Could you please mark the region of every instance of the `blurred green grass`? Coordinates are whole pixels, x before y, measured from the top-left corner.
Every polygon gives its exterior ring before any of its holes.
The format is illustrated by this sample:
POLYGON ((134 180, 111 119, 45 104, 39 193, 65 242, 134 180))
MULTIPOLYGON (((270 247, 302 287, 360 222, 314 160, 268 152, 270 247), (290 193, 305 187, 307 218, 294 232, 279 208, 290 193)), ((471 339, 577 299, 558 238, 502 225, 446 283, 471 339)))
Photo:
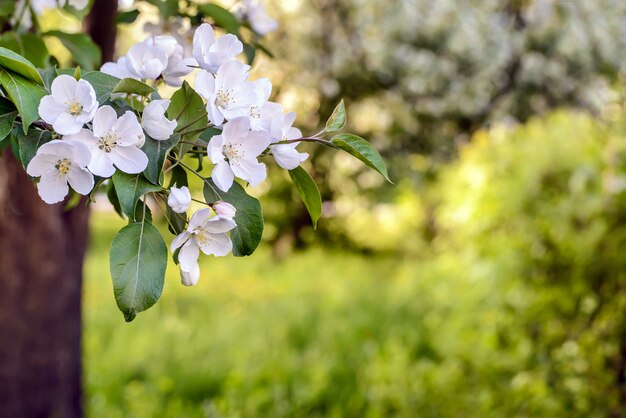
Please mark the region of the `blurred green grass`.
POLYGON ((92 223, 92 241, 86 264, 84 342, 88 414, 93 417, 224 417, 289 416, 413 416, 418 410, 435 417, 432 405, 448 403, 457 396, 451 383, 469 381, 454 350, 468 346, 493 345, 491 340, 478 341, 496 318, 484 304, 482 313, 471 316, 453 314, 480 306, 489 292, 490 283, 431 280, 444 274, 407 259, 358 255, 319 248, 295 254, 280 261, 273 258, 267 247, 247 259, 204 257, 200 285, 189 289, 180 285, 176 266, 169 264, 164 293, 158 304, 127 325, 115 305, 108 269, 108 244, 123 222, 109 215, 95 214, 92 223), (464 292, 462 303, 455 301, 454 292, 464 292), (481 322, 481 334, 473 332, 481 322))

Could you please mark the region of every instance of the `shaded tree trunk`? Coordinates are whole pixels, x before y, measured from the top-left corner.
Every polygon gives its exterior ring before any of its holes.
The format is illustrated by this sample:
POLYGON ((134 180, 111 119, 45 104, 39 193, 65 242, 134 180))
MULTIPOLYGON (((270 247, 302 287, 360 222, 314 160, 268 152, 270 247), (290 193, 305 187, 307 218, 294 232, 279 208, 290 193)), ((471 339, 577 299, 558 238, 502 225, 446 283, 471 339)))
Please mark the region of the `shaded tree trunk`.
MULTIPOLYGON (((83 261, 87 245, 89 211, 83 202, 71 211, 65 211, 63 204, 47 205, 39 198, 35 187, 8 147, 0 158, 0 417, 48 417, 71 418, 82 417, 81 382, 81 298, 83 261)), ((101 47, 104 61, 112 60, 115 40, 114 16, 117 10, 117 0, 96 0, 86 29, 101 47)))

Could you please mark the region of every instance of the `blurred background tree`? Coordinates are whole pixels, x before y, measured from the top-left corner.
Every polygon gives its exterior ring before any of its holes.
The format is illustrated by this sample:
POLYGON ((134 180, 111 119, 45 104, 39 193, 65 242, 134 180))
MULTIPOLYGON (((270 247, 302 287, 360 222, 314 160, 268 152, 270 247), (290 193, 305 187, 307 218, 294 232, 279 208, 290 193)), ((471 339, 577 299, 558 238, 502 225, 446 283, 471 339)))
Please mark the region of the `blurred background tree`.
MULTIPOLYGON (((317 169, 339 171, 336 178, 351 173, 357 182, 354 188, 330 181, 324 192, 333 221, 323 224, 325 236, 362 249, 392 250, 405 229, 389 227, 388 218, 400 218, 410 226, 423 226, 410 219, 408 195, 414 190, 424 190, 436 175, 439 166, 457 155, 458 146, 469 141, 473 132, 497 122, 520 123, 559 107, 581 108, 596 114, 614 97, 624 79, 626 44, 624 20, 626 5, 623 1, 489 0, 470 1, 400 0, 391 3, 365 0, 321 0, 313 2, 274 2, 275 10, 282 10, 280 31, 272 45, 277 56, 291 57, 280 65, 280 76, 289 88, 277 92, 278 98, 297 107, 304 123, 313 131, 321 118, 330 113, 338 98, 343 97, 348 101, 352 128, 373 141, 389 162, 392 178, 399 180, 398 187, 388 188, 381 194, 379 180, 339 156, 331 156, 323 150, 315 150, 313 156, 317 169), (383 225, 375 235, 365 225, 383 225)), ((295 235, 296 243, 311 237, 304 212, 291 205, 291 200, 274 188, 277 237, 295 235)))

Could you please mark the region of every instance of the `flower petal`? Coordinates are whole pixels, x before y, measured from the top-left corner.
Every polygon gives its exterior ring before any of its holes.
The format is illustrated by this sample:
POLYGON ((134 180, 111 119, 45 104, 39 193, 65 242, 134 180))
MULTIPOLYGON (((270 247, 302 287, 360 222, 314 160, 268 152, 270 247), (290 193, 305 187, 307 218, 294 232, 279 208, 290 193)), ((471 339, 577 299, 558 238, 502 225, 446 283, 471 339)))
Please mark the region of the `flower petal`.
POLYGON ((183 244, 178 255, 178 259, 180 264, 180 269, 188 272, 193 270, 198 261, 199 255, 199 248, 197 244, 195 239, 193 237, 183 244))
POLYGON ((236 227, 236 223, 231 219, 217 216, 212 218, 211 218, 206 221, 203 226, 205 230, 211 233, 216 234, 228 232, 236 227))
POLYGON ((227 192, 230 188, 234 180, 234 175, 233 171, 230 166, 226 161, 222 161, 217 163, 213 169, 211 177, 213 181, 220 190, 227 192))
POLYGON ((67 184, 67 180, 65 176, 58 175, 55 173, 50 173, 41 177, 40 181, 37 185, 38 192, 43 201, 49 204, 53 204, 62 201, 69 192, 69 188, 67 184))
POLYGON ((133 145, 137 145, 143 136, 143 131, 135 114, 131 111, 127 111, 113 124, 113 128, 117 133, 119 137, 117 143, 124 146, 133 145))
POLYGON ((74 101, 76 98, 76 89, 78 82, 75 78, 69 75, 64 74, 56 77, 53 81, 51 87, 51 91, 52 95, 57 101, 61 103, 65 103, 69 101, 74 101))
POLYGON ((56 101, 52 95, 49 95, 42 98, 39 104, 38 111, 41 118, 47 123, 51 124, 63 113, 67 110, 67 106, 63 104, 56 101))
POLYGON ((64 112, 59 115, 52 124, 55 131, 62 135, 70 135, 78 133, 83 127, 84 123, 77 120, 77 118, 69 113, 64 112))
POLYGON ((255 159, 241 159, 236 164, 231 162, 231 168, 234 175, 249 182, 251 186, 255 186, 261 183, 267 176, 267 171, 264 163, 260 163, 255 159))
POLYGON ((93 131, 95 136, 101 138, 105 136, 112 128, 114 124, 117 120, 117 114, 111 106, 105 105, 98 109, 93 120, 93 131))
POLYGON ((71 187, 78 193, 83 195, 87 195, 93 188, 94 184, 94 179, 92 174, 86 170, 79 167, 72 166, 69 171, 68 176, 68 181, 71 187))
POLYGON ((226 256, 231 252, 233 247, 232 242, 230 238, 227 234, 223 233, 213 234, 212 239, 201 243, 200 246, 202 252, 208 255, 221 256, 226 256))
POLYGON ((126 147, 118 146, 110 153, 111 160, 117 168, 126 173, 131 174, 140 173, 146 169, 148 162, 148 158, 146 154, 138 148, 133 146, 126 147))
POLYGON ((205 208, 197 211, 193 214, 189 222, 188 230, 192 231, 202 225, 211 217, 212 213, 209 208, 205 208))
POLYGON ((191 235, 188 231, 185 231, 175 237, 171 243, 170 247, 170 251, 173 252, 178 248, 182 246, 188 240, 191 235))

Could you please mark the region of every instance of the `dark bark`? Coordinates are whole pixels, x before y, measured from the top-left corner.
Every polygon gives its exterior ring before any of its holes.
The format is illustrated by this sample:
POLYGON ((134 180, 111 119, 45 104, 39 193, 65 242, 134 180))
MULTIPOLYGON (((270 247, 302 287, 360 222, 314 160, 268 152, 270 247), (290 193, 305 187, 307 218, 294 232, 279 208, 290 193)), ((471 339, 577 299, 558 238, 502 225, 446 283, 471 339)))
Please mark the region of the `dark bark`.
POLYGON ((0 417, 81 417, 81 357, 80 342, 81 282, 83 258, 87 242, 87 225, 88 211, 84 204, 71 211, 63 212, 63 205, 47 205, 42 202, 26 173, 10 151, 6 149, 0 161, 0 293, 0 409, 0 417))
MULTIPOLYGON (((89 209, 83 202, 70 211, 64 211, 64 204, 46 205, 39 197, 33 184, 9 149, 5 149, 0 162, 0 417, 22 418, 51 417, 73 418, 82 416, 81 385, 81 299, 83 261, 87 245, 89 209)), ((114 20, 117 9, 117 0, 96 0, 86 29, 103 50, 103 61, 111 60, 115 42, 114 20)))

